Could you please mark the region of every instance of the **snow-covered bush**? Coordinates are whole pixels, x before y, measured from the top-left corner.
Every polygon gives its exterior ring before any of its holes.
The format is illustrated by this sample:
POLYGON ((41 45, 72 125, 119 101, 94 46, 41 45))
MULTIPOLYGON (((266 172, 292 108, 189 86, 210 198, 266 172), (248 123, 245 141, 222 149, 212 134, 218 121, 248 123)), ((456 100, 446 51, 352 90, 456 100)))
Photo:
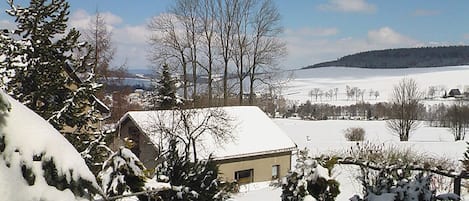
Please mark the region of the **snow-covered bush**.
POLYGON ((145 168, 139 160, 128 148, 120 147, 103 165, 103 170, 99 174, 98 178, 101 182, 101 186, 107 196, 113 196, 133 193, 145 191, 145 185, 146 177, 144 173, 145 168))
POLYGON ((334 153, 334 155, 339 156, 343 158, 350 158, 358 160, 366 161, 374 163, 384 167, 395 165, 400 166, 404 166, 410 164, 417 166, 426 167, 431 167, 441 169, 453 169, 458 166, 458 161, 455 161, 449 158, 429 156, 427 153, 420 152, 410 147, 400 147, 391 143, 383 144, 385 143, 373 143, 369 141, 362 142, 358 142, 351 147, 341 152, 334 153))
POLYGON ((411 201, 416 200, 423 201, 446 200, 460 200, 459 196, 451 193, 436 196, 436 190, 431 188, 432 174, 428 174, 421 172, 412 176, 411 172, 405 169, 383 168, 376 174, 371 173, 372 170, 362 167, 362 175, 361 179, 364 189, 364 198, 362 199, 357 195, 351 198, 352 201, 411 201))
POLYGON ((282 196, 281 194, 282 201, 299 201, 307 199, 305 198, 311 199, 311 196, 320 201, 330 201, 335 200, 335 197, 340 193, 339 188, 339 182, 329 177, 329 170, 323 167, 315 160, 309 156, 307 150, 302 150, 298 155, 297 162, 294 169, 289 172, 282 180, 282 196))
POLYGON ((60 200, 73 200, 90 199, 93 195, 101 192, 95 178, 86 165, 80 155, 66 139, 46 121, 23 105, 2 92, 0 92, 0 190, 1 200, 19 201, 28 200, 41 200, 45 201, 60 200))
POLYGON ((359 127, 351 127, 344 130, 344 137, 349 141, 363 141, 365 138, 365 130, 363 128, 359 127))
POLYGON ((110 141, 110 137, 112 137, 111 133, 97 132, 93 134, 79 134, 81 135, 73 134, 64 134, 65 138, 74 146, 84 159, 87 165, 95 176, 101 171, 104 163, 110 156, 112 154, 112 150, 108 146, 108 142, 110 141))
MULTIPOLYGON (((430 156, 427 153, 419 152, 409 147, 405 148, 390 144, 378 144, 367 141, 363 142, 358 142, 351 147, 343 151, 334 153, 333 156, 339 156, 350 161, 366 162, 366 163, 375 165, 379 167, 417 167, 431 169, 449 170, 457 168, 460 165, 458 161, 453 160, 449 158, 430 156)), ((452 182, 450 178, 440 175, 433 175, 432 180, 432 188, 434 188, 440 192, 450 191, 452 187, 452 182)))
MULTIPOLYGON (((339 154, 341 158, 336 157, 337 163, 341 164, 356 165, 360 167, 361 173, 358 179, 362 182, 364 199, 357 195, 351 198, 352 201, 372 201, 376 200, 393 201, 406 201, 411 200, 432 201, 437 199, 436 192, 442 192, 450 190, 446 187, 451 186, 450 178, 443 176, 451 173, 444 173, 444 169, 449 170, 457 166, 454 161, 443 158, 433 158, 424 153, 417 152, 409 148, 403 149, 393 145, 375 144, 368 142, 357 142, 357 144, 346 151, 339 154), (437 172, 441 169, 442 173, 437 172)), ((439 197, 447 196, 452 199, 454 196, 446 194, 439 197)))

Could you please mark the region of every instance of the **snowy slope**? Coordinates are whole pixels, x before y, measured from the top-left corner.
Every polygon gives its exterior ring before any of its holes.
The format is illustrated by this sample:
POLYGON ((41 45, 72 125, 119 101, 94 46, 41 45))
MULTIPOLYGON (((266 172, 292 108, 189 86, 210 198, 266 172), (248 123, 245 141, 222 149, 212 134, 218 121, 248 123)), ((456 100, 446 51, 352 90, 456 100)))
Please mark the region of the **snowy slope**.
MULTIPOLYGON (((441 86, 448 89, 455 88, 463 90, 465 86, 469 86, 469 81, 466 76, 469 75, 469 66, 459 66, 455 67, 425 68, 391 69, 372 69, 356 68, 336 67, 318 68, 301 70, 295 71, 293 78, 281 92, 288 99, 303 102, 312 98, 307 94, 314 88, 319 88, 324 91, 335 88, 339 88, 338 95, 338 100, 330 101, 326 101, 324 95, 322 102, 329 102, 336 105, 347 105, 355 103, 355 101, 348 101, 345 92, 346 85, 366 90, 364 97, 365 101, 370 102, 380 102, 389 100, 393 86, 397 84, 402 78, 406 77, 415 79, 421 89, 425 92, 429 86, 441 86), (377 99, 369 96, 370 89, 379 91, 380 95, 377 99)), ((315 97, 313 97, 313 102, 315 102, 315 97)))
POLYGON ((56 167, 58 176, 64 176, 67 182, 82 180, 90 182, 94 188, 100 189, 94 177, 79 154, 69 142, 56 130, 52 126, 39 116, 15 100, 1 92, 1 96, 12 104, 10 112, 1 113, 0 137, 4 136, 6 147, 0 154, 0 190, 1 200, 16 200, 20 201, 29 200, 79 200, 82 198, 76 197, 68 188, 62 191, 52 186, 48 185, 44 177, 45 173, 42 166, 45 161, 53 159, 56 167), (21 165, 32 169, 35 176, 34 185, 28 185, 22 174, 21 165))

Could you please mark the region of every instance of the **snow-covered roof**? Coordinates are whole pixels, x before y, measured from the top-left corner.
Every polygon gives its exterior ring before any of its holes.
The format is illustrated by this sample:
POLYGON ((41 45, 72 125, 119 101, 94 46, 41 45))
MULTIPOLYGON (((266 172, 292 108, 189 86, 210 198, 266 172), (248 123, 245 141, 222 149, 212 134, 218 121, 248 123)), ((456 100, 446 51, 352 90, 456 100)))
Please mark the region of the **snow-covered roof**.
MULTIPOLYGON (((245 157, 276 153, 295 150, 297 145, 261 110, 257 107, 251 106, 234 106, 232 107, 221 107, 230 119, 233 127, 232 132, 233 140, 228 141, 224 144, 218 144, 207 135, 203 136, 201 140, 203 145, 203 150, 206 152, 201 156, 206 156, 211 153, 215 160, 220 160, 245 157)), ((159 136, 154 133, 155 117, 167 116, 171 116, 171 110, 163 110, 161 111, 134 111, 126 113, 121 119, 118 124, 122 123, 127 119, 132 120, 137 127, 148 136, 151 141, 156 142, 160 141, 159 136)), ((208 109, 199 109, 203 111, 208 109)))

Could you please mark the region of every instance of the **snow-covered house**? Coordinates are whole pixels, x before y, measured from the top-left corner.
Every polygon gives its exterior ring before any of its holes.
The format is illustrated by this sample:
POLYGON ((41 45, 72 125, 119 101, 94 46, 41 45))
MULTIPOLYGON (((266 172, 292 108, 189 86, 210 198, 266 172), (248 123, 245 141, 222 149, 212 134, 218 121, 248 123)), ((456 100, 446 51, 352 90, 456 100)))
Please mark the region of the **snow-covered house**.
MULTIPOLYGON (((111 111, 109 107, 102 101, 94 95, 93 95, 91 96, 90 96, 88 101, 91 103, 95 103, 94 105, 99 113, 99 119, 103 120, 111 116, 111 111)), ((64 73, 65 73, 73 80, 72 84, 68 85, 67 87, 73 90, 78 90, 76 83, 82 84, 83 82, 82 77, 87 77, 86 73, 84 74, 79 74, 67 63, 65 63, 64 68, 64 73)), ((66 126, 59 132, 64 133, 74 133, 75 129, 77 128, 72 128, 68 126, 66 126)), ((96 123, 95 127, 101 129, 102 125, 102 121, 96 123)))
MULTIPOLYGON (((202 137, 199 144, 203 147, 204 153, 198 154, 198 158, 202 158, 212 154, 212 156, 219 166, 219 170, 223 178, 230 181, 236 180, 240 183, 267 181, 284 176, 291 169, 291 160, 292 152, 296 150, 296 145, 266 114, 257 107, 249 106, 239 106, 235 107, 220 107, 231 120, 229 124, 233 125, 231 134, 233 138, 223 144, 218 144, 208 137, 202 137)), ((125 138, 133 140, 136 146, 131 150, 137 155, 147 168, 154 168, 158 162, 154 160, 158 154, 158 144, 162 144, 161 135, 156 130, 154 126, 163 120, 154 117, 170 116, 171 110, 164 110, 162 111, 135 111, 126 113, 118 123, 118 132, 113 144, 115 148, 122 144, 125 138)))
POLYGON ((459 89, 451 89, 449 93, 448 92, 448 97, 462 97, 462 95, 459 89))

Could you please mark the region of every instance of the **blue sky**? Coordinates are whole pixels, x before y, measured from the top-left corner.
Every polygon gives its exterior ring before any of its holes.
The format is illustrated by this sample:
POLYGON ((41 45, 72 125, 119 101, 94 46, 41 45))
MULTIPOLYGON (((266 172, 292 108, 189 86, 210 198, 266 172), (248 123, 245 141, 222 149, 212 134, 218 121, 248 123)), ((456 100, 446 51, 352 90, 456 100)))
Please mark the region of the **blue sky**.
MULTIPOLYGON (((335 59, 345 55, 368 50, 391 48, 448 45, 461 45, 469 43, 469 1, 465 0, 442 1, 438 0, 335 0, 274 0, 282 16, 282 24, 285 30, 281 37, 287 43, 288 55, 280 64, 283 68, 289 69, 301 67, 320 62, 335 59)), ((151 66, 145 56, 148 49, 146 42, 149 33, 146 29, 146 25, 150 19, 163 13, 174 2, 170 0, 138 1, 120 0, 70 0, 71 8, 70 25, 83 29, 97 9, 104 15, 113 32, 113 39, 117 48, 115 65, 126 61, 129 68, 146 68, 151 66)), ((12 26, 11 18, 1 12, 0 17, 0 26, 12 26)), ((0 3, 0 7, 3 11, 7 6, 4 1, 0 3)), ((28 1, 22 0, 19 3, 28 1)))

